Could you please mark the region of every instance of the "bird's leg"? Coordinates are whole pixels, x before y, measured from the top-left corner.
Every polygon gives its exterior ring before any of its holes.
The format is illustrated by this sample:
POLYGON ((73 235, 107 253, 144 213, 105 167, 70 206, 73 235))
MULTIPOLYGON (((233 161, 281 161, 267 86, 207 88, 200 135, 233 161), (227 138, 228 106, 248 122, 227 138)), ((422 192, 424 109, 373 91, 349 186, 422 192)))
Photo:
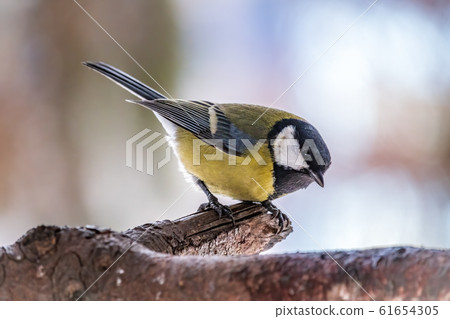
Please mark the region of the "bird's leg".
POLYGON ((273 217, 274 218, 278 218, 278 222, 281 229, 280 232, 284 230, 285 229, 285 225, 286 217, 281 211, 281 210, 274 205, 270 200, 266 200, 262 202, 261 201, 261 205, 268 211, 272 213, 273 217))
POLYGON ((196 183, 203 191, 206 195, 208 199, 208 203, 204 203, 200 205, 198 211, 208 209, 208 208, 213 209, 218 215, 220 220, 221 216, 225 216, 231 219, 233 223, 234 226, 235 224, 235 220, 229 207, 222 204, 218 201, 217 197, 212 194, 207 187, 204 182, 198 179, 197 179, 196 183))

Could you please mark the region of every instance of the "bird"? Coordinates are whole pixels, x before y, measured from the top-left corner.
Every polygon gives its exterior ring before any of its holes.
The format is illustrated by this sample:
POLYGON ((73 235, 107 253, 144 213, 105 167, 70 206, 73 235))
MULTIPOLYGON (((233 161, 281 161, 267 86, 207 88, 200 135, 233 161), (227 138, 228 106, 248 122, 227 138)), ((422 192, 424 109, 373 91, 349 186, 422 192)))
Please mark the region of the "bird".
POLYGON ((281 229, 285 228, 286 216, 273 204, 273 200, 308 186, 314 182, 324 188, 324 175, 331 164, 331 157, 328 147, 316 128, 305 119, 285 111, 260 105, 229 103, 217 103, 201 100, 186 100, 169 98, 122 71, 103 62, 82 62, 87 67, 100 73, 130 92, 139 99, 127 101, 144 107, 154 112, 169 136, 169 143, 174 151, 182 169, 186 174, 206 195, 208 202, 200 205, 199 210, 212 209, 217 213, 219 219, 225 215, 235 223, 230 207, 219 202, 217 195, 224 195, 238 201, 259 203, 277 219, 281 229))

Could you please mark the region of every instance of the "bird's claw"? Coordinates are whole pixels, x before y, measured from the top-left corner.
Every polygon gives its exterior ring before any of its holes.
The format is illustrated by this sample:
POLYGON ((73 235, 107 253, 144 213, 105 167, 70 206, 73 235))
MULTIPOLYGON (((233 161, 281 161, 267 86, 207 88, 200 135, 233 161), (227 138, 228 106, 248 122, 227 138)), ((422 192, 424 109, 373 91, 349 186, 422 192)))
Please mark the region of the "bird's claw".
POLYGON ((207 209, 211 209, 215 211, 220 219, 224 216, 231 219, 232 222, 235 227, 236 225, 235 220, 232 214, 231 210, 228 206, 221 204, 216 200, 209 201, 211 202, 201 204, 199 207, 198 211, 206 210, 207 209))
POLYGON ((205 211, 206 210, 210 209, 210 205, 207 201, 207 203, 203 203, 198 207, 197 212, 205 211))
POLYGON ((278 220, 279 229, 278 233, 280 233, 285 230, 288 226, 289 224, 289 220, 284 213, 280 212, 282 211, 269 201, 266 201, 261 203, 266 209, 268 211, 272 214, 272 218, 277 218, 278 220))

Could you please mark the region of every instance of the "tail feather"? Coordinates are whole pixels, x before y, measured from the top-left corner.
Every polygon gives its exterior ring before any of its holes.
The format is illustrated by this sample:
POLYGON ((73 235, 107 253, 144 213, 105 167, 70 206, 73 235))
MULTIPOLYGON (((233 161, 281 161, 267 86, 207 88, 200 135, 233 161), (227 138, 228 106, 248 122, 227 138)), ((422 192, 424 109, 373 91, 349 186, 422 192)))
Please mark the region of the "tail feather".
POLYGON ((136 96, 140 98, 145 100, 166 99, 164 95, 151 88, 127 74, 105 63, 101 62, 83 62, 84 65, 100 73, 121 86, 136 96))

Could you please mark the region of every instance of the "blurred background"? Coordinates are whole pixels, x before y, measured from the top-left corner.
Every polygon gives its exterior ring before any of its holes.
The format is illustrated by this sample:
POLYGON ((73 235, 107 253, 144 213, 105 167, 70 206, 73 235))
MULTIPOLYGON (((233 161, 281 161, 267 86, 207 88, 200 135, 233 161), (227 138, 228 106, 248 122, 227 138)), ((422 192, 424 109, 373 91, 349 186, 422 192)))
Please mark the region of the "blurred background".
MULTIPOLYGON (((276 253, 306 250, 361 248, 398 245, 450 248, 450 3, 445 0, 380 0, 334 45, 315 63, 318 58, 373 1, 220 0, 216 1, 79 0, 80 5, 175 98, 270 105, 306 70, 298 82, 273 105, 306 118, 318 128, 330 148, 333 164, 326 175, 326 187, 322 190, 316 184, 276 201, 309 235, 294 222, 294 232, 269 252, 276 253)), ((12 243, 30 228, 40 224, 51 224, 76 226, 90 224, 121 230, 159 219, 174 219, 195 211, 207 198, 200 192, 190 188, 170 209, 163 213, 189 186, 173 160, 152 176, 125 166, 125 141, 145 128, 165 132, 151 112, 123 101, 133 96, 106 79, 82 66, 81 61, 100 60, 113 65, 158 89, 150 77, 73 1, 1 0, 0 8, 0 245, 12 243)))

